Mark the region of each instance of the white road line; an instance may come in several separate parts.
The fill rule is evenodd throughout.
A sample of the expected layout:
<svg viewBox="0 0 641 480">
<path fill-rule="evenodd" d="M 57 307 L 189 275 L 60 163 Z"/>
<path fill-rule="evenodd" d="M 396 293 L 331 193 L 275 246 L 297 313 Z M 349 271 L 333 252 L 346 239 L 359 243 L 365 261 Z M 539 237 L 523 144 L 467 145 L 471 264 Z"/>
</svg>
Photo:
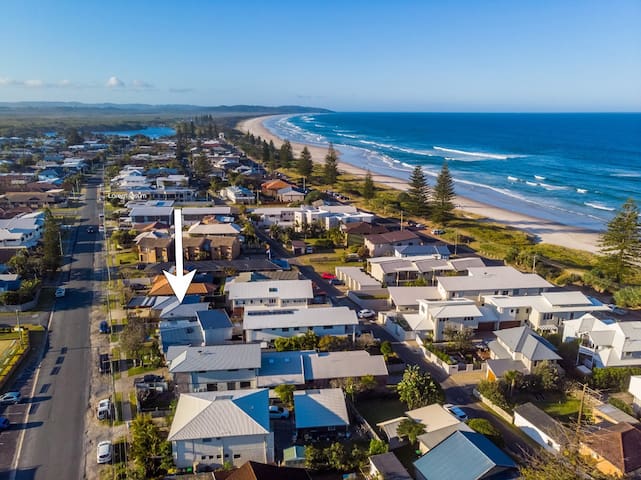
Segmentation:
<svg viewBox="0 0 641 480">
<path fill-rule="evenodd" d="M 18 465 L 22 451 L 24 439 L 26 433 L 26 429 L 22 429 L 19 437 L 16 451 L 12 465 L 9 480 L 15 480 L 17 473 Z M 33 385 L 30 395 L 30 399 L 34 397 L 41 370 L 41 366 L 46 348 L 43 348 L 39 358 Z M 55 300 L 48 320 L 46 334 L 49 335 L 52 320 L 55 309 Z M 26 425 L 29 419 L 31 408 L 27 408 L 22 422 Z M 47 337 L 44 342 L 48 342 Z"/>
</svg>

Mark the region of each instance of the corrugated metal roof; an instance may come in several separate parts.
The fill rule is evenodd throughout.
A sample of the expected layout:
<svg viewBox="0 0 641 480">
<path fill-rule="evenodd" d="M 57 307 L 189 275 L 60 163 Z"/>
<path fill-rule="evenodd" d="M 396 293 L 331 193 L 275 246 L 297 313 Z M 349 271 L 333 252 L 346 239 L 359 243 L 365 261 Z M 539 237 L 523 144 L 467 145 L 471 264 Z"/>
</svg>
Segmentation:
<svg viewBox="0 0 641 480">
<path fill-rule="evenodd" d="M 226 284 L 225 288 L 229 300 L 267 298 L 292 299 L 313 299 L 312 280 L 269 280 L 271 281 L 249 282 L 234 282 Z"/>
<path fill-rule="evenodd" d="M 296 423 L 296 429 L 307 428 L 313 428 L 337 426 L 349 426 L 349 417 L 343 392 L 339 387 L 334 389 L 325 389 L 298 391 L 294 392 L 294 399 Z"/>
<path fill-rule="evenodd" d="M 358 325 L 358 319 L 355 312 L 347 307 L 300 308 L 245 307 L 244 312 L 243 325 L 243 329 L 248 330 L 254 330 L 266 328 L 280 328 L 325 326 Z"/>
<path fill-rule="evenodd" d="M 219 345 L 192 347 L 186 347 L 184 351 L 170 362 L 169 370 L 172 373 L 203 371 L 215 371 L 237 369 L 256 369 L 261 367 L 261 351 L 260 344 L 239 344 Z"/>
<path fill-rule="evenodd" d="M 468 432 L 456 431 L 414 463 L 415 469 L 427 480 L 479 480 L 496 467 L 512 469 L 517 473 L 515 463 L 502 451 L 483 435 L 475 432 Z"/>
<path fill-rule="evenodd" d="M 367 352 L 363 350 L 357 350 L 355 351 L 331 352 L 316 353 L 308 352 L 303 353 L 303 358 L 305 369 L 305 379 L 308 381 L 327 379 L 352 377 L 356 378 L 367 375 L 380 376 L 387 376 L 388 372 L 383 355 L 371 355 Z"/>
<path fill-rule="evenodd" d="M 268 397 L 268 389 L 251 389 L 222 392 L 186 393 L 180 395 L 174 418 L 168 437 L 169 441 L 189 440 L 206 438 L 269 434 Z"/>
</svg>

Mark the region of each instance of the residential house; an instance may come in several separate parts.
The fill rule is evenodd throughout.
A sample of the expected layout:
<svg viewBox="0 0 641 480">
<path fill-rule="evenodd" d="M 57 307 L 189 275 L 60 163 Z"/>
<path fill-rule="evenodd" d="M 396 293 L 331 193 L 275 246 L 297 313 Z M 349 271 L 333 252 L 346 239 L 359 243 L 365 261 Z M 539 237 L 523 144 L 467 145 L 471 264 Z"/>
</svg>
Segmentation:
<svg viewBox="0 0 641 480">
<path fill-rule="evenodd" d="M 580 318 L 564 321 L 563 336 L 563 342 L 579 339 L 578 363 L 584 365 L 589 368 L 598 367 L 598 368 L 619 366 L 624 367 L 641 366 L 641 321 L 616 322 L 609 319 L 601 320 L 590 314 L 586 314 Z"/>
<path fill-rule="evenodd" d="M 135 242 L 138 252 L 138 258 L 141 263 L 149 263 L 168 262 L 174 260 L 174 255 L 175 251 L 174 244 L 174 240 L 168 233 L 164 233 L 160 231 L 146 232 L 137 236 Z"/>
<path fill-rule="evenodd" d="M 189 261 L 207 260 L 211 258 L 210 243 L 208 239 L 203 237 L 195 237 L 183 236 L 182 245 L 185 259 Z"/>
<path fill-rule="evenodd" d="M 325 437 L 332 438 L 339 436 L 345 436 L 350 425 L 350 421 L 342 388 L 330 388 L 298 391 L 294 392 L 295 423 L 297 438 L 307 441 L 313 438 L 317 439 Z"/>
<path fill-rule="evenodd" d="M 418 314 L 409 314 L 403 315 L 406 321 L 412 329 L 416 332 L 417 338 L 425 339 L 431 336 L 432 340 L 438 342 L 443 341 L 445 329 L 454 328 L 458 330 L 469 329 L 476 330 L 479 324 L 479 320 L 483 315 L 479 309 L 473 301 L 462 298 L 458 298 L 446 301 L 440 300 L 433 301 L 421 299 L 419 302 L 419 309 Z"/>
<path fill-rule="evenodd" d="M 395 248 L 405 246 L 419 245 L 422 243 L 419 236 L 413 232 L 408 230 L 402 230 L 398 231 L 390 232 L 379 234 L 367 235 L 363 237 L 364 241 L 364 245 L 369 251 L 371 257 L 379 257 L 393 254 Z"/>
<path fill-rule="evenodd" d="M 311 330 L 320 337 L 328 335 L 337 336 L 344 336 L 354 334 L 358 319 L 355 312 L 347 307 L 303 308 L 283 308 L 264 306 L 245 307 L 243 319 L 243 328 L 246 342 L 273 342 L 276 338 L 297 336 Z"/>
<path fill-rule="evenodd" d="M 252 210 L 252 214 L 258 218 L 257 222 L 257 226 L 262 227 L 268 227 L 275 224 L 285 228 L 285 227 L 294 226 L 295 218 L 294 212 L 302 210 L 300 207 L 260 207 Z"/>
<path fill-rule="evenodd" d="M 233 280 L 225 284 L 224 290 L 227 296 L 228 307 L 236 314 L 240 314 L 245 306 L 267 306 L 277 308 L 298 307 L 296 308 L 305 307 L 314 298 L 311 280 L 254 281 L 250 282 L 241 282 Z"/>
<path fill-rule="evenodd" d="M 628 391 L 633 397 L 633 402 L 632 406 L 634 410 L 637 414 L 641 413 L 641 375 L 631 375 L 630 380 Z"/>
<path fill-rule="evenodd" d="M 372 376 L 379 385 L 386 385 L 388 373 L 384 357 L 380 355 L 372 355 L 363 349 L 353 351 L 329 352 L 304 352 L 303 361 L 306 384 L 317 388 L 325 388 L 329 386 L 332 380 L 338 380 L 350 378 L 361 378 L 365 376 Z"/>
<path fill-rule="evenodd" d="M 518 468 L 514 461 L 482 434 L 475 432 L 456 431 L 434 448 L 414 462 L 415 472 L 417 480 L 440 480 L 444 479 L 467 480 L 515 479 L 519 477 Z"/>
<path fill-rule="evenodd" d="M 414 312 L 418 313 L 420 300 L 435 301 L 440 300 L 440 293 L 436 287 L 420 286 L 411 286 L 393 287 L 391 286 L 387 289 L 389 294 L 388 303 L 390 307 L 398 312 Z"/>
<path fill-rule="evenodd" d="M 395 257 L 400 258 L 422 257 L 448 260 L 451 254 L 448 246 L 440 243 L 436 243 L 434 244 L 405 245 L 394 247 L 393 252 Z M 484 266 L 483 262 L 478 259 L 481 264 L 477 266 Z"/>
<path fill-rule="evenodd" d="M 562 327 L 564 321 L 576 319 L 590 312 L 609 311 L 609 308 L 597 300 L 587 297 L 582 292 L 564 291 L 557 292 L 545 292 L 539 295 L 521 296 L 491 295 L 484 296 L 482 301 L 485 306 L 491 308 L 491 312 L 486 315 L 489 320 L 487 330 L 492 330 L 515 327 L 524 325 L 538 331 L 542 330 L 556 332 Z"/>
<path fill-rule="evenodd" d="M 9 219 L 0 219 L 0 248 L 30 248 L 36 246 L 40 240 L 44 231 L 44 212 L 40 211 L 31 213 L 23 213 L 15 216 Z"/>
<path fill-rule="evenodd" d="M 159 318 L 166 321 L 193 320 L 197 320 L 197 312 L 208 310 L 210 303 L 206 302 L 180 302 L 177 298 L 173 298 L 165 305 L 163 307 L 159 314 Z"/>
<path fill-rule="evenodd" d="M 278 191 L 292 186 L 291 184 L 280 179 L 275 179 L 261 183 L 261 194 L 265 197 L 273 199 L 277 199 Z"/>
<path fill-rule="evenodd" d="M 149 201 L 141 205 L 137 205 L 132 208 L 129 214 L 132 224 L 158 222 L 169 225 L 173 225 L 173 201 Z"/>
<path fill-rule="evenodd" d="M 235 204 L 250 204 L 255 203 L 255 194 L 251 191 L 244 187 L 238 186 L 229 186 L 220 191 L 220 196 L 224 199 L 228 200 Z"/>
<path fill-rule="evenodd" d="M 179 391 L 186 392 L 222 391 L 255 388 L 257 384 L 257 376 L 258 370 L 261 366 L 261 349 L 259 344 L 242 344 L 215 345 L 205 346 L 170 346 L 166 355 L 169 366 L 169 370 Z"/>
<path fill-rule="evenodd" d="M 364 290 L 377 290 L 381 288 L 381 283 L 365 272 L 359 267 L 336 267 L 335 272 L 338 280 L 343 281 L 349 290 L 359 291 Z"/>
<path fill-rule="evenodd" d="M 197 222 L 190 226 L 187 233 L 192 237 L 201 236 L 228 236 L 235 237 L 241 234 L 241 229 L 238 225 L 227 223 L 207 223 Z"/>
<path fill-rule="evenodd" d="M 279 466 L 249 461 L 237 469 L 233 470 L 218 470 L 212 473 L 213 480 L 311 480 L 311 478 L 304 468 L 297 468 L 289 466 Z"/>
<path fill-rule="evenodd" d="M 515 370 L 525 374 L 530 374 L 539 363 L 546 362 L 554 364 L 562 358 L 556 353 L 556 348 L 549 342 L 528 327 L 517 327 L 503 330 L 495 331 L 496 339 L 488 343 L 491 359 L 487 361 L 487 378 L 493 380 L 502 377 L 505 372 Z"/>
<path fill-rule="evenodd" d="M 165 275 L 157 275 L 153 280 L 150 290 L 147 294 L 148 297 L 159 296 L 174 296 L 173 290 Z M 215 292 L 215 288 L 212 284 L 200 282 L 191 282 L 187 290 L 186 295 L 194 295 L 200 298 L 211 295 Z M 166 271 L 172 271 L 170 269 Z"/>
<path fill-rule="evenodd" d="M 225 310 L 224 309 L 210 310 L 205 309 L 195 311 L 196 318 L 192 318 L 177 320 L 164 320 L 160 322 L 159 327 L 161 347 L 163 352 L 166 352 L 170 346 L 204 346 L 222 344 L 232 340 L 233 332 L 233 326 Z"/>
<path fill-rule="evenodd" d="M 177 468 L 193 467 L 196 463 L 218 468 L 228 462 L 238 467 L 247 461 L 270 463 L 274 461 L 274 435 L 270 430 L 268 408 L 268 389 L 249 389 L 220 392 L 185 393 L 180 395 L 168 438 L 172 445 L 173 459 Z"/>
<path fill-rule="evenodd" d="M 201 221 L 206 217 L 212 217 L 216 218 L 223 217 L 233 217 L 234 212 L 231 206 L 225 205 L 201 207 L 183 207 L 182 209 L 183 221 L 185 225 L 190 225 L 196 222 Z"/>
<path fill-rule="evenodd" d="M 33 210 L 45 208 L 61 208 L 66 206 L 67 201 L 61 189 L 57 191 L 39 192 L 6 192 L 0 196 L 0 207 L 5 209 L 10 208 L 27 207 Z"/>
<path fill-rule="evenodd" d="M 288 186 L 277 191 L 277 195 L 276 197 L 278 201 L 284 203 L 303 202 L 305 198 L 305 193 L 302 191 L 292 186 Z"/>
<path fill-rule="evenodd" d="M 413 477 L 411 477 L 403 465 L 392 451 L 381 454 L 369 456 L 369 477 L 393 480 L 412 480 Z"/>
<path fill-rule="evenodd" d="M 591 432 L 581 444 L 580 453 L 591 458 L 591 460 L 596 462 L 596 468 L 602 473 L 619 477 L 624 476 L 637 479 L 641 471 L 641 426 L 624 423 L 619 423 Z"/>
<path fill-rule="evenodd" d="M 238 236 L 216 236 L 214 237 L 207 237 L 207 241 L 209 245 L 209 252 L 211 260 L 233 260 L 239 257 L 241 252 L 241 244 Z"/>
<path fill-rule="evenodd" d="M 410 282 L 414 282 L 419 278 L 420 274 L 418 270 L 412 261 L 403 258 L 399 258 L 391 257 L 381 257 L 371 258 L 367 260 L 368 265 L 368 269 L 372 277 L 385 286 L 390 285 L 398 286 Z"/>
<path fill-rule="evenodd" d="M 302 231 L 304 225 L 309 224 L 317 223 L 328 229 L 355 222 L 362 222 L 371 223 L 374 218 L 373 214 L 360 211 L 355 207 L 348 205 L 323 205 L 316 207 L 304 206 L 294 213 L 295 219 L 295 227 L 297 231 Z"/>
<path fill-rule="evenodd" d="M 527 295 L 539 295 L 551 289 L 552 285 L 536 274 L 522 273 L 512 267 L 506 266 L 498 266 L 494 267 L 469 267 L 467 276 L 445 276 L 436 278 L 437 283 L 442 299 L 460 298 L 464 297 L 479 302 L 486 295 L 522 296 Z"/>
<path fill-rule="evenodd" d="M 533 404 L 529 402 L 525 404 L 517 406 L 514 410 L 514 418 L 513 423 L 529 437 L 550 453 L 559 453 L 572 435 L 565 427 Z"/>
<path fill-rule="evenodd" d="M 0 274 L 0 292 L 15 291 L 19 290 L 22 281 L 20 275 L 16 274 Z"/>
</svg>

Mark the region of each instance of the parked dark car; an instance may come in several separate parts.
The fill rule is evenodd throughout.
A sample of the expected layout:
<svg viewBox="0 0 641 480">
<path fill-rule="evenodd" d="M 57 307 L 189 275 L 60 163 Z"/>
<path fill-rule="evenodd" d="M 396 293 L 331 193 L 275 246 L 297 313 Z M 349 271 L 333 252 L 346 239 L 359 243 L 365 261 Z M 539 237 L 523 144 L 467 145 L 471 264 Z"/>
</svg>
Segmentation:
<svg viewBox="0 0 641 480">
<path fill-rule="evenodd" d="M 108 334 L 111 333 L 111 328 L 107 320 L 104 320 L 100 322 L 99 329 L 100 333 L 104 334 Z"/>
<path fill-rule="evenodd" d="M 111 373 L 111 362 L 109 356 L 109 354 L 103 353 L 104 354 L 99 354 L 98 359 L 99 371 L 102 375 L 103 374 Z"/>
</svg>

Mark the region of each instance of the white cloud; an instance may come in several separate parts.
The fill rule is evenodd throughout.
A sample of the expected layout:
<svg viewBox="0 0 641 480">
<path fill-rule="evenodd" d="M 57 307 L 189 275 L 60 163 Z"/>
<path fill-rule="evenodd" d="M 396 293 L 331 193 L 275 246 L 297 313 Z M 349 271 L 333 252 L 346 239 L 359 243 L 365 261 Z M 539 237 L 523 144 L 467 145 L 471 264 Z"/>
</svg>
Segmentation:
<svg viewBox="0 0 641 480">
<path fill-rule="evenodd" d="M 71 81 L 67 79 L 62 79 L 64 80 L 59 81 L 57 85 L 57 86 L 62 87 L 69 87 L 73 86 L 72 82 Z"/>
<path fill-rule="evenodd" d="M 117 77 L 115 76 L 111 76 L 108 80 L 106 84 L 106 86 L 110 88 L 123 87 L 125 86 L 124 82 Z"/>
<path fill-rule="evenodd" d="M 28 79 L 23 82 L 24 86 L 32 88 L 40 88 L 45 86 L 45 84 L 42 80 L 32 79 Z"/>
<path fill-rule="evenodd" d="M 153 88 L 153 85 L 149 83 L 142 80 L 134 79 L 131 84 L 133 88 L 140 89 L 148 89 Z"/>
</svg>

